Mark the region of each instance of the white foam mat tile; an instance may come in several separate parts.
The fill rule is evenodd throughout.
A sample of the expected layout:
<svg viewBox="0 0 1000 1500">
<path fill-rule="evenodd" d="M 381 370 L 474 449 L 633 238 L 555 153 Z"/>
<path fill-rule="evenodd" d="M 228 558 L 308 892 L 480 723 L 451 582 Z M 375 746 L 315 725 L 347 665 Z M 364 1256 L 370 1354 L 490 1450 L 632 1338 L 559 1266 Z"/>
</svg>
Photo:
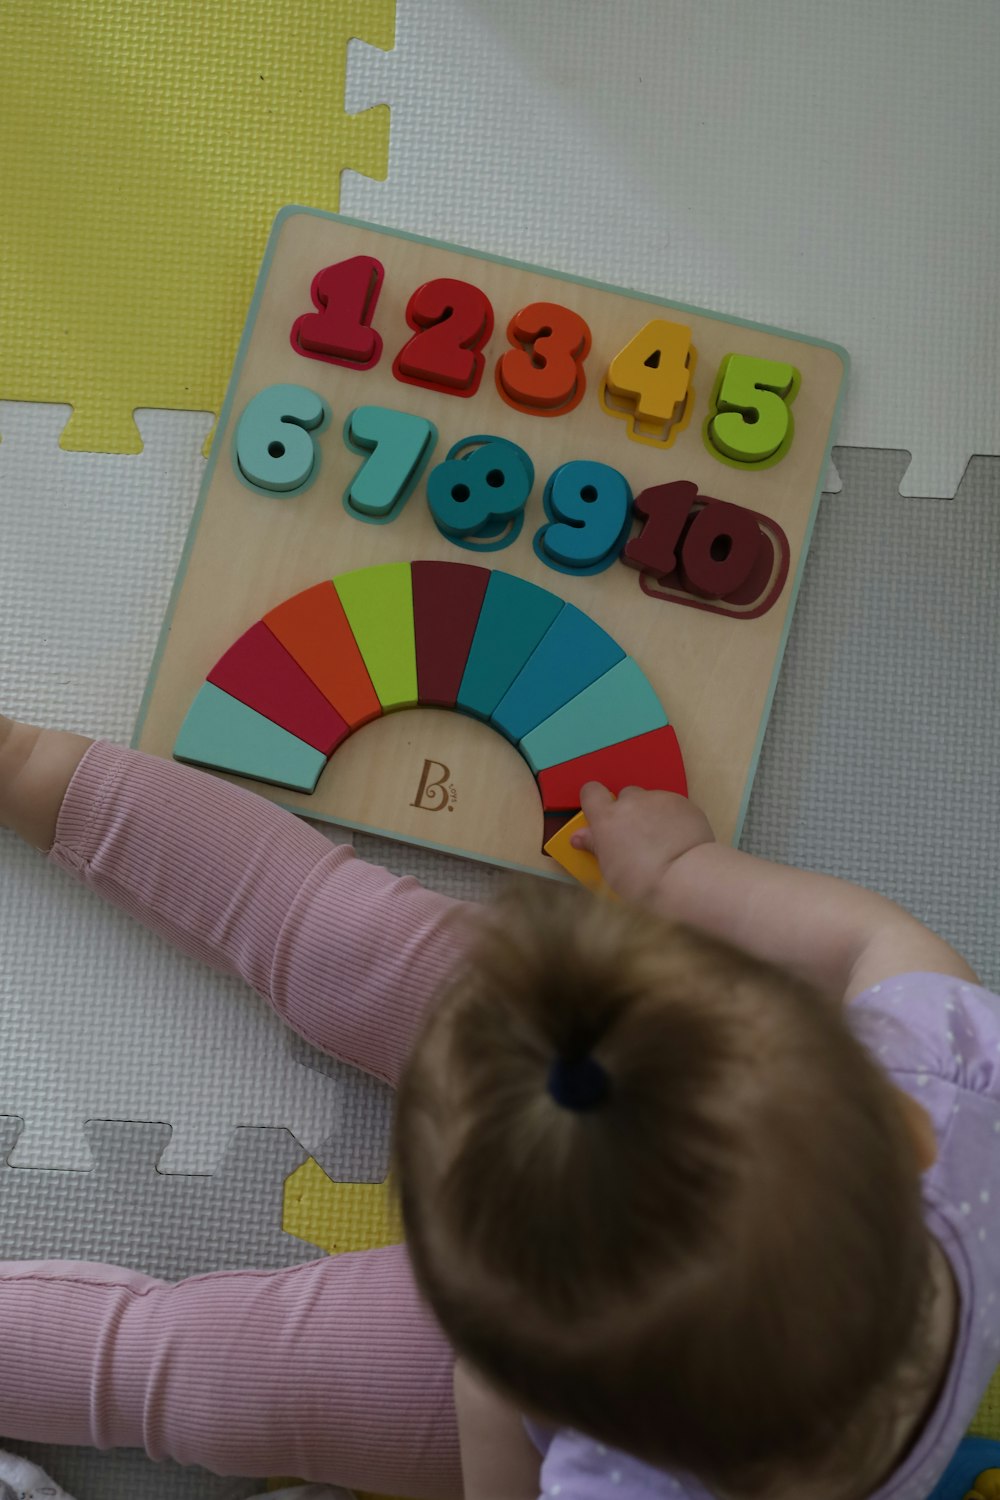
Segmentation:
<svg viewBox="0 0 1000 1500">
<path fill-rule="evenodd" d="M 146 449 L 133 456 L 63 452 L 57 444 L 69 407 L 2 402 L 3 441 L 0 445 L 0 520 L 3 530 L 0 572 L 0 708 L 10 715 L 128 742 L 132 730 L 204 468 L 201 447 L 213 419 L 207 413 L 137 412 Z"/>
<path fill-rule="evenodd" d="M 217 974 L 184 957 L 6 834 L 1 836 L 3 961 L 0 971 L 0 1112 L 26 1122 L 11 1159 L 12 1166 L 86 1169 L 92 1164 L 82 1127 L 91 1119 L 165 1122 L 173 1131 L 159 1167 L 164 1172 L 212 1172 L 236 1127 L 248 1124 L 287 1127 L 306 1150 L 317 1148 L 329 1136 L 337 1089 L 352 1086 L 348 1077 L 335 1082 L 297 1063 L 287 1050 L 284 1024 L 241 981 Z"/>
<path fill-rule="evenodd" d="M 845 486 L 840 497 L 823 496 L 741 841 L 749 851 L 857 881 L 899 901 L 961 951 L 990 987 L 1000 986 L 1000 954 L 996 918 L 996 850 L 1000 816 L 997 746 L 1000 741 L 1000 699 L 995 686 L 1000 634 L 995 587 L 996 560 L 1000 555 L 1000 459 L 975 459 L 951 505 L 896 497 L 906 454 L 839 449 L 836 456 Z"/>
<path fill-rule="evenodd" d="M 1000 90 L 996 86 L 1000 9 L 992 0 L 848 0 L 806 7 L 793 0 L 551 0 L 530 7 L 519 0 L 398 0 L 396 49 L 388 56 L 351 48 L 347 81 L 351 107 L 387 97 L 392 110 L 389 176 L 384 184 L 345 173 L 340 208 L 347 214 L 830 339 L 847 347 L 854 363 L 838 439 L 844 445 L 908 450 L 913 462 L 901 474 L 904 495 L 951 497 L 972 454 L 1000 453 L 1000 302 L 995 293 L 1000 238 Z"/>
<path fill-rule="evenodd" d="M 160 1170 L 180 1173 L 212 1170 L 238 1124 L 286 1126 L 308 1150 L 328 1142 L 345 1090 L 369 1097 L 351 1069 L 335 1081 L 301 1065 L 286 1047 L 285 1027 L 241 984 L 198 967 L 100 902 L 7 833 L 0 836 L 0 1112 L 26 1122 L 12 1159 L 15 1166 L 86 1168 L 91 1162 L 82 1127 L 88 1118 L 164 1122 L 173 1130 Z M 139 412 L 145 451 L 136 456 L 66 453 L 57 447 L 67 408 L 4 403 L 0 452 L 0 711 L 34 722 L 129 742 L 204 468 L 201 448 L 212 419 L 205 413 Z M 380 1138 L 382 1116 L 369 1109 L 371 1133 Z M 342 840 L 351 836 L 320 824 L 327 836 Z"/>
</svg>

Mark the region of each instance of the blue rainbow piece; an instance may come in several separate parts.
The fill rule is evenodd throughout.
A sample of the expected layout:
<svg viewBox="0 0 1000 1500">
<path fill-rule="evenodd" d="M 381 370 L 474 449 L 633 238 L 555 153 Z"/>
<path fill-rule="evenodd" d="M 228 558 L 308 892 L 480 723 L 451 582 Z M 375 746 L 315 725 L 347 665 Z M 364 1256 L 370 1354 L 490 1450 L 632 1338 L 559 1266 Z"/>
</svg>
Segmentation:
<svg viewBox="0 0 1000 1500">
<path fill-rule="evenodd" d="M 500 570 L 494 570 L 489 581 L 456 702 L 456 707 L 476 717 L 488 720 L 504 695 L 564 607 L 564 601 L 548 591 Z"/>
<path fill-rule="evenodd" d="M 571 604 L 566 603 L 491 716 L 492 724 L 515 744 L 625 657 L 623 649 L 588 616 Z"/>
</svg>

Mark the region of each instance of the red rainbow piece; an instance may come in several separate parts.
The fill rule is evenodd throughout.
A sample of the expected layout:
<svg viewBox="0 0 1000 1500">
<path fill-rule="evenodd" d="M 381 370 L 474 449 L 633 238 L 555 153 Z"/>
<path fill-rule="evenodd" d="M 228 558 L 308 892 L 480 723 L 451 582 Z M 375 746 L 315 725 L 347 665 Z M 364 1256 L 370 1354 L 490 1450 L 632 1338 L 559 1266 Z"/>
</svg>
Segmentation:
<svg viewBox="0 0 1000 1500">
<path fill-rule="evenodd" d="M 350 727 L 262 621 L 257 621 L 223 655 L 207 675 L 207 681 L 327 756 L 349 735 Z"/>
<path fill-rule="evenodd" d="M 667 790 L 687 796 L 687 784 L 681 753 L 673 726 L 666 725 L 599 750 L 560 763 L 542 770 L 537 778 L 545 812 L 577 810 L 580 806 L 580 787 L 588 781 L 602 782 L 616 797 L 625 786 L 637 786 L 650 790 Z"/>
</svg>

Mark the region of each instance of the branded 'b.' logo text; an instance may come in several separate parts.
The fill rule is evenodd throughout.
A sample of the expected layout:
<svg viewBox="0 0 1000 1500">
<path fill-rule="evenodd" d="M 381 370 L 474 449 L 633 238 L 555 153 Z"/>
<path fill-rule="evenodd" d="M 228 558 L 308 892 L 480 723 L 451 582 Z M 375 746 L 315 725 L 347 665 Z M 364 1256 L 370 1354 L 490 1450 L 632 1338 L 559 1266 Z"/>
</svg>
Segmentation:
<svg viewBox="0 0 1000 1500">
<path fill-rule="evenodd" d="M 456 799 L 455 787 L 450 783 L 450 769 L 443 763 L 430 759 L 425 759 L 415 797 L 410 805 L 416 808 L 433 811 L 452 810 Z"/>
</svg>

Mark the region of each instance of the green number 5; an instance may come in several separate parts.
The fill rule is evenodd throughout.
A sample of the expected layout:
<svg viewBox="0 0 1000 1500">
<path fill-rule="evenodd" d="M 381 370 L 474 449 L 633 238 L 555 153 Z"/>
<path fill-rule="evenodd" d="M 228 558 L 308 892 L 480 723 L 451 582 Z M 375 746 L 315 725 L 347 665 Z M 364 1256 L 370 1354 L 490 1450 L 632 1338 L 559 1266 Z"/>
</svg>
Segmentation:
<svg viewBox="0 0 1000 1500">
<path fill-rule="evenodd" d="M 789 364 L 734 353 L 723 359 L 717 378 L 704 431 L 706 441 L 716 457 L 735 466 L 761 468 L 771 466 L 784 457 L 792 442 L 794 426 L 790 405 L 799 390 L 800 372 Z"/>
</svg>

